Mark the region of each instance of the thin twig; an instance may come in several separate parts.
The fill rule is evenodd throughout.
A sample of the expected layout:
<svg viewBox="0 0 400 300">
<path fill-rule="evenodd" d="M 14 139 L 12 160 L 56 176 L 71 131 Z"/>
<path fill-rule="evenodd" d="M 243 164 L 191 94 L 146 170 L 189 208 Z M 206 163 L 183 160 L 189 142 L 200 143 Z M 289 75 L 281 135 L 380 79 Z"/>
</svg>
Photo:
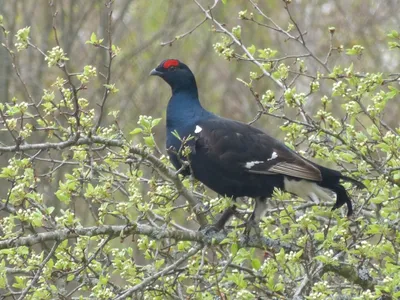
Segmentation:
<svg viewBox="0 0 400 300">
<path fill-rule="evenodd" d="M 53 246 L 49 253 L 46 257 L 41 263 L 38 268 L 34 277 L 31 281 L 29 285 L 23 290 L 18 300 L 23 300 L 28 293 L 31 288 L 36 284 L 39 279 L 41 272 L 42 274 L 43 269 L 47 263 L 51 258 L 54 254 L 60 242 L 58 241 L 56 241 Z"/>
</svg>

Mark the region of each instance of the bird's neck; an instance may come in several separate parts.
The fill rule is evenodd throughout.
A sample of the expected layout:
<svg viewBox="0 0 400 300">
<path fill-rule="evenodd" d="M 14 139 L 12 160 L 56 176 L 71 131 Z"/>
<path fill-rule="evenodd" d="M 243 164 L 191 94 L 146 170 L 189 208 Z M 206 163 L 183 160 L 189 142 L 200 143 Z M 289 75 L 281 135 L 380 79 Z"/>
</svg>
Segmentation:
<svg viewBox="0 0 400 300">
<path fill-rule="evenodd" d="M 168 104 L 167 111 L 167 130 L 170 131 L 178 130 L 182 128 L 188 127 L 194 124 L 199 120 L 212 116 L 213 115 L 202 107 L 198 98 L 197 90 L 195 91 L 181 91 L 173 94 Z"/>
</svg>

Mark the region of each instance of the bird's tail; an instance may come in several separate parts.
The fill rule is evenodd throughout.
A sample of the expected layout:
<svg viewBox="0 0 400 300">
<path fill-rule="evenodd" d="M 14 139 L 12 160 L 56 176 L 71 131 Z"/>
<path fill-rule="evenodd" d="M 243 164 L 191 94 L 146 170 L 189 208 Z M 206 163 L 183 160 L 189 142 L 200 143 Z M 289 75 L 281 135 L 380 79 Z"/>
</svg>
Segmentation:
<svg viewBox="0 0 400 300">
<path fill-rule="evenodd" d="M 337 184 L 333 186 L 332 185 L 331 190 L 335 192 L 337 196 L 336 198 L 336 202 L 332 209 L 333 210 L 339 208 L 345 204 L 347 205 L 348 210 L 347 215 L 348 217 L 352 215 L 353 213 L 353 209 L 352 205 L 351 200 L 345 188 L 340 184 Z M 354 180 L 355 185 L 356 184 L 358 183 L 362 185 L 363 184 Z"/>
<path fill-rule="evenodd" d="M 363 183 L 359 181 L 349 177 L 342 175 L 340 178 L 345 181 L 351 182 L 353 184 L 358 188 L 361 189 L 365 189 L 366 187 Z"/>
<path fill-rule="evenodd" d="M 330 187 L 332 191 L 336 192 L 337 198 L 336 196 L 337 199 L 335 204 L 332 209 L 333 210 L 339 208 L 346 203 L 348 210 L 347 216 L 351 216 L 353 213 L 353 209 L 352 205 L 351 200 L 348 193 L 344 187 L 339 183 L 335 184 L 335 185 Z M 361 189 L 365 189 L 366 187 L 363 183 L 350 177 L 344 176 L 342 175 L 340 178 L 345 181 L 351 182 L 353 184 L 358 188 Z"/>
</svg>

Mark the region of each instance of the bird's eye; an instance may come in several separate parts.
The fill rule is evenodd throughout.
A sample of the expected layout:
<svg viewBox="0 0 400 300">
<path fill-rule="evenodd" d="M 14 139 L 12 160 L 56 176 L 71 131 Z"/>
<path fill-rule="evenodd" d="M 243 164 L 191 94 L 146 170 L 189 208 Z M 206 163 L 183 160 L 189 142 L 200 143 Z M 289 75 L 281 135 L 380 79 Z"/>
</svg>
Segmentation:
<svg viewBox="0 0 400 300">
<path fill-rule="evenodd" d="M 168 71 L 175 71 L 177 68 L 174 66 L 170 66 L 168 69 Z"/>
</svg>

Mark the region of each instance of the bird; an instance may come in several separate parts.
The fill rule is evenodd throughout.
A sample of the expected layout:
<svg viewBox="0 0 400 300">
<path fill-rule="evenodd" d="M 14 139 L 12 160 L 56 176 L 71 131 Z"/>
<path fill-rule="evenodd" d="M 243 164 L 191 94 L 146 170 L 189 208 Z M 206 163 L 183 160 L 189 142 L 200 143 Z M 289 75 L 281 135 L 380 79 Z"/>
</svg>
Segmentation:
<svg viewBox="0 0 400 300">
<path fill-rule="evenodd" d="M 166 59 L 150 72 L 150 75 L 161 77 L 171 88 L 172 94 L 167 106 L 166 119 L 166 147 L 171 162 L 176 169 L 181 171 L 181 175 L 191 175 L 210 189 L 223 196 L 230 197 L 235 200 L 239 197 L 249 197 L 255 199 L 255 206 L 249 219 L 258 224 L 267 209 L 267 199 L 272 196 L 276 188 L 315 202 L 324 201 L 333 201 L 332 192 L 336 194 L 336 200 L 332 210 L 347 204 L 347 216 L 351 216 L 353 212 L 352 202 L 346 189 L 340 181 L 347 181 L 359 188 L 365 188 L 364 183 L 344 175 L 339 171 L 322 166 L 303 157 L 278 140 L 263 131 L 245 123 L 221 117 L 205 109 L 200 103 L 197 85 L 194 75 L 187 65 L 177 59 Z M 226 223 L 235 212 L 235 204 L 223 213 L 214 225 L 217 230 L 223 229 Z M 184 149 L 189 149 L 189 155 L 185 154 Z"/>
</svg>

